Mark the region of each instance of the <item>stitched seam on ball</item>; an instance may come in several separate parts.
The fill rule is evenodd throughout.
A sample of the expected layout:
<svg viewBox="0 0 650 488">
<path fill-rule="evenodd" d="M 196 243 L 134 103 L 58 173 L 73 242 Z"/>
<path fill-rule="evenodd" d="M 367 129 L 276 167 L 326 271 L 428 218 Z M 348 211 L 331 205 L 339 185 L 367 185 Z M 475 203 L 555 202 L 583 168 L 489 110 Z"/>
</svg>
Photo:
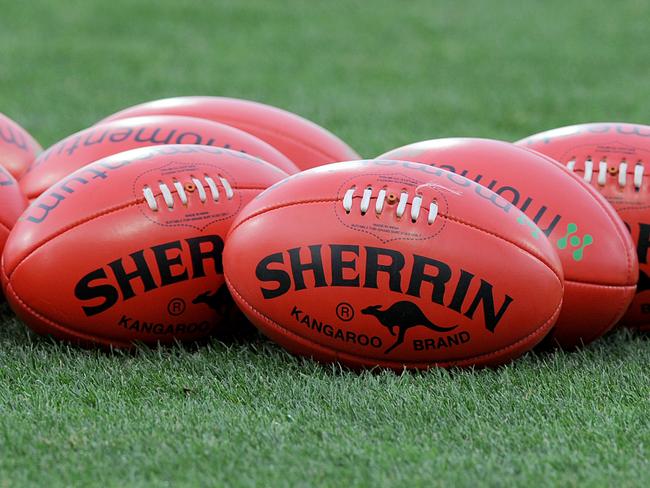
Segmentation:
<svg viewBox="0 0 650 488">
<path fill-rule="evenodd" d="M 577 174 L 579 173 L 583 173 L 586 171 L 582 168 L 576 168 L 573 172 Z M 633 176 L 634 174 L 634 170 L 629 169 L 624 173 L 627 175 Z M 650 178 L 650 173 L 644 173 L 643 178 Z M 595 172 L 597 172 L 594 167 Z M 619 174 L 621 173 L 623 172 L 619 172 Z"/>
<path fill-rule="evenodd" d="M 246 191 L 264 191 L 269 186 L 255 187 L 237 187 L 233 186 L 231 187 L 233 190 Z M 156 192 L 151 191 L 155 198 L 161 197 L 163 191 L 159 190 Z M 170 193 L 178 195 L 177 189 L 173 186 L 169 187 Z M 195 193 L 190 191 L 185 190 L 186 193 Z M 206 201 L 208 200 L 206 197 Z M 203 203 L 205 202 L 200 202 Z"/>
<path fill-rule="evenodd" d="M 233 118 L 229 119 L 239 125 L 255 129 L 261 129 L 265 132 L 272 135 L 281 136 L 288 141 L 291 141 L 311 150 L 316 153 L 326 157 L 336 159 L 337 157 L 324 152 L 315 146 L 313 146 L 304 141 L 295 139 L 295 137 L 283 132 L 278 132 L 275 127 L 269 128 L 252 124 L 247 124 L 242 121 Z M 353 152 L 352 148 L 349 148 L 342 140 L 341 142 L 345 147 Z M 269 144 L 284 155 L 284 153 L 270 143 Z M 288 159 L 290 158 L 285 155 Z M 294 164 L 297 164 L 293 161 Z"/>
<path fill-rule="evenodd" d="M 255 212 L 236 224 L 230 229 L 229 234 L 249 220 L 263 214 L 274 210 L 288 207 L 294 205 L 314 204 L 319 203 L 335 202 L 339 200 L 338 198 L 332 198 L 328 199 L 321 199 L 307 200 L 295 202 L 295 201 L 279 203 L 279 204 L 264 207 Z"/>
<path fill-rule="evenodd" d="M 498 355 L 516 347 L 538 334 L 544 332 L 544 329 L 549 329 L 553 320 L 557 317 L 562 305 L 561 299 L 551 315 L 537 328 L 531 333 L 515 342 L 497 350 L 477 356 L 459 359 L 452 359 L 439 362 L 434 362 L 430 365 L 449 366 L 460 365 L 464 363 L 473 362 L 477 360 L 489 359 L 489 357 Z M 341 355 L 341 351 L 318 343 L 308 338 L 301 336 L 293 331 L 282 326 L 251 305 L 237 290 L 225 274 L 224 276 L 225 280 L 228 285 L 230 290 L 253 312 L 266 322 L 290 336 L 294 336 L 302 340 L 333 353 L 337 356 Z M 419 361 L 411 361 L 399 360 L 397 364 L 426 364 Z M 373 358 L 368 356 L 359 356 L 364 360 L 373 360 Z M 343 354 L 354 357 L 348 353 L 343 352 Z"/>
<path fill-rule="evenodd" d="M 458 218 L 445 215 L 441 215 L 441 217 L 449 220 L 492 236 L 498 239 L 508 243 L 521 250 L 533 257 L 549 268 L 562 284 L 563 279 L 553 266 L 552 267 L 543 255 L 539 255 L 524 247 L 500 235 L 467 222 Z"/>
<path fill-rule="evenodd" d="M 593 332 L 593 334 L 589 336 L 590 342 L 596 340 L 609 331 L 614 328 L 622 316 L 629 306 L 633 296 L 629 299 L 622 299 L 619 303 L 614 314 L 610 316 L 619 318 L 616 320 L 612 320 Z M 605 288 L 626 288 L 632 291 L 636 289 L 636 285 L 629 285 L 618 287 L 608 286 Z M 582 283 L 576 283 L 569 281 L 569 283 L 581 286 L 592 286 Z M 600 284 L 596 286 L 602 287 Z"/>
<path fill-rule="evenodd" d="M 633 211 L 636 210 L 645 210 L 649 208 L 650 208 L 650 205 L 641 205 L 637 206 L 634 206 L 618 207 L 617 211 L 619 212 L 631 210 Z M 650 176 L 650 172 L 649 175 L 647 176 Z"/>
<path fill-rule="evenodd" d="M 565 278 L 564 283 L 569 283 L 577 286 L 598 288 L 617 289 L 627 289 L 625 288 L 635 289 L 637 285 L 635 284 L 611 285 L 595 283 L 570 279 Z"/>
<path fill-rule="evenodd" d="M 505 242 L 507 242 L 531 256 L 539 261 L 552 271 L 561 283 L 563 280 L 558 273 L 543 256 L 537 254 L 504 237 L 454 217 L 438 213 L 438 217 L 447 219 L 460 224 L 492 236 Z M 238 228 L 250 219 L 271 211 L 296 205 L 325 203 L 338 201 L 341 199 L 335 198 L 330 199 L 321 199 L 287 202 L 263 208 L 250 215 L 229 230 L 228 235 L 231 235 Z"/>
<path fill-rule="evenodd" d="M 7 281 L 7 290 L 9 290 L 11 294 L 22 306 L 25 309 L 34 316 L 50 325 L 50 326 L 67 334 L 76 336 L 79 340 L 86 340 L 95 343 L 99 343 L 104 346 L 125 347 L 130 347 L 129 343 L 118 341 L 107 342 L 105 338 L 84 334 L 74 330 L 67 328 L 42 314 L 21 299 L 15 291 L 11 282 Z M 1 272 L 6 275 L 3 267 Z"/>
<path fill-rule="evenodd" d="M 130 207 L 138 205 L 144 202 L 144 198 L 142 198 L 117 206 L 112 207 L 67 225 L 63 227 L 55 233 L 40 241 L 24 256 L 16 264 L 11 271 L 6 275 L 9 280 L 11 276 L 15 271 L 28 257 L 49 242 L 69 231 L 84 224 L 109 214 L 123 210 Z"/>
</svg>

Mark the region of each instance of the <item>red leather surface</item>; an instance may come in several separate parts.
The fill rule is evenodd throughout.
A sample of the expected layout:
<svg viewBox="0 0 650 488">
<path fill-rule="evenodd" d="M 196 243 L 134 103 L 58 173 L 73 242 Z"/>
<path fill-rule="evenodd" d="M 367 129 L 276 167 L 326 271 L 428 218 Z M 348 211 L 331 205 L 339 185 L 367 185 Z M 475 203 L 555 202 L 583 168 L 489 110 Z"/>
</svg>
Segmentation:
<svg viewBox="0 0 650 488">
<path fill-rule="evenodd" d="M 626 325 L 650 331 L 650 286 L 648 278 L 650 271 L 648 263 L 648 249 L 650 245 L 650 202 L 649 198 L 650 126 L 624 123 L 591 123 L 560 128 L 540 133 L 521 140 L 517 144 L 544 154 L 565 165 L 573 160 L 575 175 L 584 179 L 587 160 L 592 160 L 593 172 L 590 182 L 611 204 L 625 223 L 636 246 L 640 271 L 639 284 L 636 295 L 621 322 Z M 634 171 L 637 164 L 643 166 L 645 170 L 639 189 L 634 186 Z M 605 161 L 607 170 L 603 184 L 597 182 L 600 161 Z M 621 186 L 619 182 L 621 162 L 626 162 L 625 184 Z M 605 256 L 606 261 L 611 261 L 612 256 Z"/>
<path fill-rule="evenodd" d="M 241 153 L 208 146 L 169 145 L 139 149 L 115 155 L 96 162 L 70 175 L 70 193 L 54 187 L 37 199 L 21 217 L 6 245 L 2 263 L 3 284 L 10 305 L 21 319 L 37 332 L 86 344 L 129 346 L 133 340 L 148 343 L 195 339 L 206 335 L 221 324 L 225 311 L 219 298 L 225 291 L 221 269 L 221 244 L 237 212 L 261 190 L 287 176 L 281 170 L 263 161 Z M 212 178 L 219 193 L 219 200 L 215 201 L 208 185 L 203 183 L 207 198 L 203 202 L 193 178 L 206 183 L 208 176 Z M 152 210 L 144 196 L 144 187 L 152 189 L 159 210 Z M 172 199 L 172 209 L 167 206 L 160 183 L 166 184 Z M 173 182 L 179 182 L 186 190 L 187 203 L 183 202 Z M 226 198 L 226 188 L 220 177 L 232 186 L 232 198 Z M 118 279 L 119 274 L 136 273 L 135 277 Z"/>
<path fill-rule="evenodd" d="M 224 272 L 233 296 L 246 315 L 266 334 L 295 353 L 312 356 L 323 361 L 338 360 L 352 366 L 407 367 L 493 365 L 513 359 L 539 342 L 556 320 L 562 298 L 562 273 L 559 258 L 544 235 L 533 236 L 535 227 L 519 210 L 492 192 L 464 178 L 426 165 L 396 161 L 364 161 L 329 165 L 300 173 L 271 187 L 252 202 L 239 214 L 227 239 L 224 255 Z M 488 289 L 497 312 L 509 300 L 498 323 L 490 330 L 483 305 L 469 311 L 480 289 Z M 378 191 L 382 188 L 392 195 L 410 194 L 406 214 L 397 216 L 398 203 L 386 203 L 380 214 L 375 213 Z M 364 188 L 373 188 L 369 210 L 363 215 L 360 208 Z M 316 257 L 322 260 L 322 271 L 306 270 L 300 273 L 298 264 L 308 265 Z M 411 216 L 415 194 L 422 196 L 423 206 L 414 223 Z M 349 214 L 342 203 L 347 190 L 356 187 Z M 428 223 L 429 204 L 435 200 L 439 209 L 433 223 Z M 439 331 L 425 325 L 424 320 L 452 331 Z M 405 331 L 402 344 L 395 344 L 401 328 Z M 410 312 L 397 302 L 410 302 Z M 295 280 L 302 275 L 305 288 Z M 280 287 L 284 293 L 269 297 Z M 379 316 L 391 326 L 382 325 Z M 380 267 L 392 269 L 393 275 Z"/>
<path fill-rule="evenodd" d="M 551 338 L 563 348 L 570 348 L 593 341 L 612 328 L 633 297 L 638 273 L 634 246 L 629 234 L 613 209 L 598 192 L 564 167 L 549 158 L 506 142 L 482 139 L 459 138 L 424 141 L 395 149 L 378 157 L 416 161 L 456 172 L 492 189 L 524 211 L 546 233 L 561 259 L 566 283 L 563 307 Z M 570 225 L 576 229 L 570 233 Z"/>
<path fill-rule="evenodd" d="M 120 152 L 141 147 L 165 144 L 199 144 L 225 148 L 243 152 L 262 159 L 280 168 L 287 173 L 297 172 L 298 168 L 286 157 L 267 143 L 241 130 L 219 123 L 197 118 L 177 116 L 148 116 L 119 120 L 91 127 L 67 137 L 44 151 L 30 166 L 20 181 L 21 187 L 29 199 L 35 198 L 52 185 L 79 168 L 97 160 Z"/>
<path fill-rule="evenodd" d="M 145 103 L 125 109 L 104 119 L 103 122 L 128 117 L 146 115 L 180 115 L 198 117 L 224 123 L 248 132 L 272 145 L 294 162 L 301 170 L 329 163 L 359 159 L 359 155 L 339 138 L 325 129 L 310 121 L 290 112 L 257 102 L 224 97 L 193 96 L 164 99 Z"/>
<path fill-rule="evenodd" d="M 14 178 L 19 179 L 27 168 L 42 150 L 40 144 L 23 128 L 14 121 L 0 112 L 0 165 L 8 170 Z"/>
</svg>

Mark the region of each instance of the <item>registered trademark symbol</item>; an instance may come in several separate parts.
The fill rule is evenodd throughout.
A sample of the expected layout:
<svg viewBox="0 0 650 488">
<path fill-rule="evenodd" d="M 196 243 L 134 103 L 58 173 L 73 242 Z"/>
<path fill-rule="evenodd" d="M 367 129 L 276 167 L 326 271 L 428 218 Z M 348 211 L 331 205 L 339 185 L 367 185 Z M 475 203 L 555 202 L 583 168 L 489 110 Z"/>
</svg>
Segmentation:
<svg viewBox="0 0 650 488">
<path fill-rule="evenodd" d="M 336 310 L 336 314 L 339 319 L 345 322 L 351 321 L 354 317 L 354 310 L 352 306 L 346 302 L 342 302 L 337 305 Z"/>
<path fill-rule="evenodd" d="M 185 311 L 186 307 L 185 301 L 180 298 L 174 298 L 168 303 L 167 309 L 170 315 L 175 316 L 181 315 Z"/>
</svg>

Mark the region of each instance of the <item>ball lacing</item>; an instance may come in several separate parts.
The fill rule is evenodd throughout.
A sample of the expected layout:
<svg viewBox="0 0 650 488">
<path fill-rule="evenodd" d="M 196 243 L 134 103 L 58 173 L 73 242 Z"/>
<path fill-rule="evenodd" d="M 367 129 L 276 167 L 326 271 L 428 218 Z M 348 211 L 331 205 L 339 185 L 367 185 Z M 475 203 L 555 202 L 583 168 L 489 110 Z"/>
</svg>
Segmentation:
<svg viewBox="0 0 650 488">
<path fill-rule="evenodd" d="M 620 161 L 618 167 L 613 166 L 608 168 L 607 158 L 603 158 L 598 162 L 597 177 L 596 181 L 599 186 L 605 186 L 608 175 L 613 176 L 617 175 L 618 185 L 623 189 L 627 184 L 627 176 L 628 162 L 624 159 Z M 638 161 L 634 166 L 634 171 L 632 183 L 636 191 L 640 190 L 642 185 L 645 170 L 642 162 Z M 594 173 L 594 162 L 589 155 L 584 162 L 584 173 L 583 178 L 587 183 L 591 183 Z M 566 164 L 567 168 L 571 171 L 575 171 L 577 158 L 573 156 Z"/>
<path fill-rule="evenodd" d="M 397 200 L 396 196 L 387 192 L 386 188 L 381 188 L 377 193 L 374 211 L 376 215 L 380 215 L 387 204 L 392 205 Z M 410 218 L 413 223 L 417 221 L 421 212 L 423 201 L 422 195 L 416 193 L 411 202 Z M 361 215 L 365 215 L 370 207 L 373 191 L 372 186 L 367 186 L 363 191 L 360 204 L 360 211 Z M 396 216 L 401 219 L 406 212 L 407 206 L 409 202 L 409 194 L 405 189 L 400 192 L 396 210 Z M 353 204 L 353 198 L 357 188 L 353 186 L 345 192 L 342 203 L 346 213 L 350 214 Z M 438 213 L 438 204 L 433 200 L 429 205 L 428 210 L 427 222 L 430 226 L 434 222 Z"/>
<path fill-rule="evenodd" d="M 187 205 L 189 200 L 187 192 L 197 191 L 199 199 L 202 203 L 206 202 L 208 198 L 207 188 L 213 201 L 218 202 L 220 198 L 220 191 L 214 178 L 208 175 L 204 175 L 202 180 L 191 175 L 192 184 L 185 185 L 176 179 L 173 180 L 172 185 L 183 206 Z M 175 205 L 174 194 L 167 183 L 159 180 L 158 187 L 163 198 L 165 204 L 169 210 L 173 210 Z M 159 211 L 159 207 L 154 191 L 149 185 L 145 185 L 142 190 L 146 203 L 152 211 Z M 226 178 L 218 175 L 217 179 L 221 184 L 225 193 L 226 199 L 231 200 L 234 194 L 232 187 Z"/>
</svg>

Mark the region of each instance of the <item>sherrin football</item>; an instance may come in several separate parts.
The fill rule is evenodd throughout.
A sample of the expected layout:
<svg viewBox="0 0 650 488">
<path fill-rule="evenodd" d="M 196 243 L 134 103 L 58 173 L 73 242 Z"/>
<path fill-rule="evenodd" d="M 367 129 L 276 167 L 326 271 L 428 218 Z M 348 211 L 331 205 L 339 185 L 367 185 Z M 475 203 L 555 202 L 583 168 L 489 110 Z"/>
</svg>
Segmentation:
<svg viewBox="0 0 650 488">
<path fill-rule="evenodd" d="M 270 144 L 288 157 L 301 169 L 305 169 L 333 162 L 359 159 L 359 155 L 345 143 L 329 131 L 306 119 L 295 114 L 279 108 L 253 101 L 224 97 L 198 96 L 188 96 L 156 100 L 127 108 L 106 118 L 102 122 L 143 115 L 182 115 L 203 118 L 227 124 L 250 133 Z"/>
<path fill-rule="evenodd" d="M 0 165 L 9 171 L 15 179 L 19 179 L 28 167 L 42 150 L 40 145 L 26 130 L 13 120 L 0 112 Z"/>
<path fill-rule="evenodd" d="M 591 123 L 565 127 L 543 132 L 521 140 L 517 144 L 544 154 L 557 161 L 600 192 L 616 210 L 630 232 L 638 254 L 639 276 L 636 294 L 621 323 L 628 326 L 650 331 L 650 265 L 647 260 L 650 247 L 650 188 L 649 184 L 650 144 L 650 126 L 625 123 Z M 599 266 L 608 265 L 618 256 L 603 256 Z"/>
<path fill-rule="evenodd" d="M 538 153 L 501 141 L 467 138 L 452 138 L 419 142 L 389 151 L 378 158 L 399 159 L 420 162 L 460 174 L 494 191 L 521 210 L 534 221 L 555 247 L 563 266 L 565 291 L 561 313 L 555 326 L 548 338 L 549 342 L 568 349 L 591 342 L 609 330 L 618 322 L 633 298 L 638 274 L 638 267 L 633 243 L 627 231 L 614 210 L 598 192 L 553 160 Z"/>
<path fill-rule="evenodd" d="M 504 198 L 462 176 L 426 165 L 403 161 L 376 160 L 331 164 L 294 175 L 264 191 L 238 215 L 227 238 L 224 254 L 224 271 L 228 287 L 240 308 L 263 333 L 294 353 L 326 362 L 338 361 L 352 367 L 425 368 L 432 366 L 473 366 L 498 365 L 519 356 L 542 340 L 556 321 L 562 301 L 563 280 L 560 262 L 554 247 L 529 218 Z"/>
<path fill-rule="evenodd" d="M 284 178 L 286 174 L 274 166 L 244 153 L 209 146 L 169 145 L 132 150 L 97 161 L 75 172 L 34 201 L 22 215 L 8 239 L 2 259 L 2 283 L 8 302 L 20 319 L 36 332 L 88 346 L 93 345 L 128 347 L 136 341 L 148 344 L 200 339 L 223 325 L 230 298 L 223 281 L 222 254 L 224 239 L 233 219 L 242 207 L 266 187 Z"/>
<path fill-rule="evenodd" d="M 74 171 L 90 163 L 113 154 L 140 147 L 175 144 L 194 144 L 221 147 L 247 153 L 275 165 L 288 173 L 294 173 L 299 170 L 289 159 L 274 148 L 252 135 L 238 129 L 219 123 L 197 118 L 177 116 L 150 116 L 124 119 L 94 126 L 71 135 L 49 147 L 32 163 L 20 181 L 21 188 L 27 197 L 31 200 L 37 197 L 49 187 Z"/>
</svg>

